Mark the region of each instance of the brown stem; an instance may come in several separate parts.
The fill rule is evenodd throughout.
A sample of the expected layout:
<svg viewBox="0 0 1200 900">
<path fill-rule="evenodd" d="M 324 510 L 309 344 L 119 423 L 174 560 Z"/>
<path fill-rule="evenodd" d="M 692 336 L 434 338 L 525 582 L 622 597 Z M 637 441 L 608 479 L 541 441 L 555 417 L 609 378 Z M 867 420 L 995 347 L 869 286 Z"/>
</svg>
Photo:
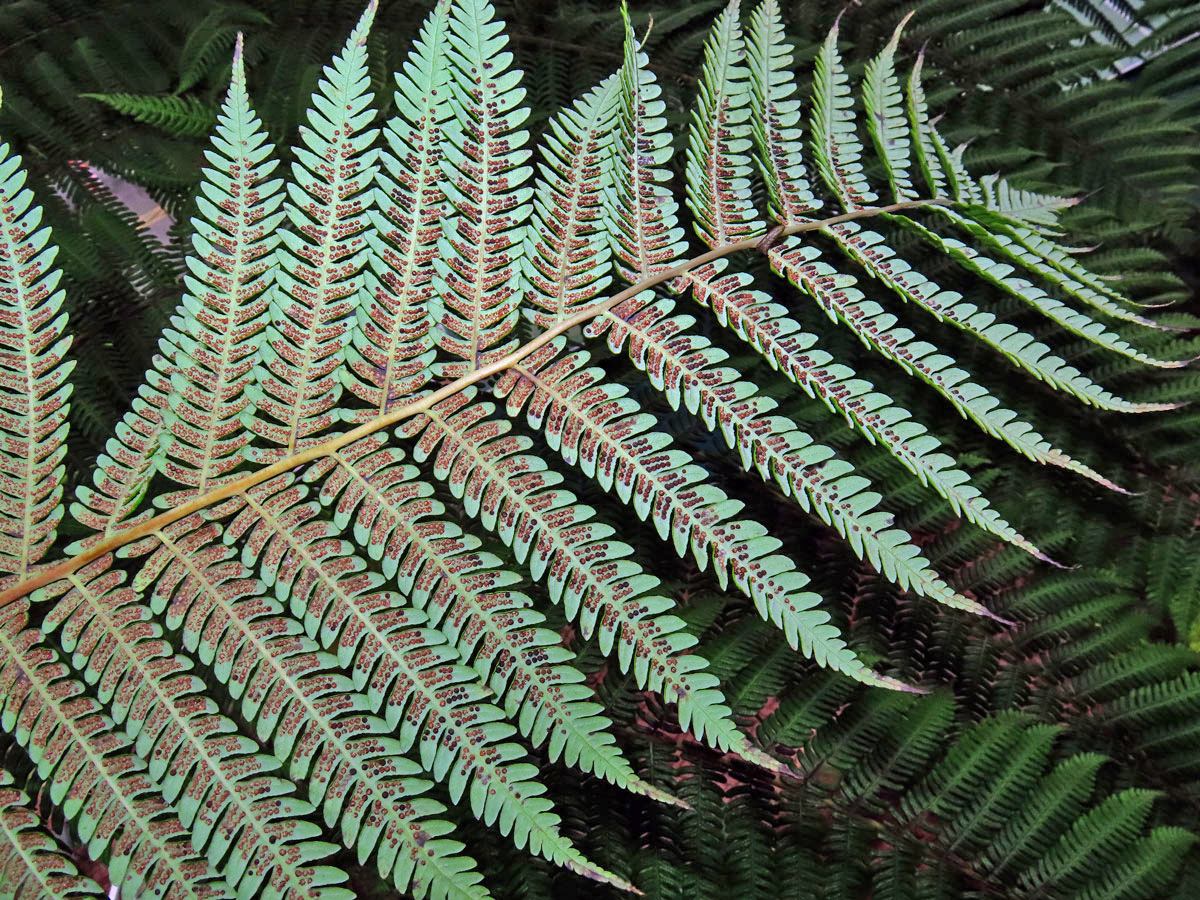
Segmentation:
<svg viewBox="0 0 1200 900">
<path fill-rule="evenodd" d="M 548 328 L 535 338 L 504 357 L 397 409 L 376 417 L 348 432 L 255 471 L 93 544 L 78 554 L 42 569 L 32 576 L 0 593 L 0 607 L 70 574 L 89 562 L 124 545 L 152 534 L 189 515 L 251 488 L 289 470 L 324 457 L 366 436 L 424 412 L 467 387 L 512 367 L 555 338 L 645 290 L 684 274 L 692 269 L 739 251 L 754 250 L 764 241 L 802 232 L 818 230 L 844 222 L 942 203 L 937 200 L 916 200 L 859 209 L 823 220 L 792 223 L 761 235 L 718 247 L 644 279 L 612 296 L 591 305 Z"/>
</svg>

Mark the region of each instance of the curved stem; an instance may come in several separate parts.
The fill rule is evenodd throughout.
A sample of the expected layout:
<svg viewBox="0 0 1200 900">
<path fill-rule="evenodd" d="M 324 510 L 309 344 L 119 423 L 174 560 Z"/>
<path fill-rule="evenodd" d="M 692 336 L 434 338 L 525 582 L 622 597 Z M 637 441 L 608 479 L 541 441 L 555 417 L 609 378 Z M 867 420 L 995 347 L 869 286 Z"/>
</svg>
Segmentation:
<svg viewBox="0 0 1200 900">
<path fill-rule="evenodd" d="M 76 555 L 41 569 L 23 581 L 0 592 L 0 607 L 72 573 L 92 560 L 157 531 L 187 516 L 299 466 L 323 458 L 366 436 L 424 412 L 467 387 L 509 369 L 558 336 L 648 289 L 684 274 L 690 270 L 736 252 L 757 249 L 764 239 L 823 229 L 844 222 L 945 203 L 940 200 L 913 200 L 877 207 L 866 207 L 826 219 L 792 223 L 757 236 L 718 247 L 648 277 L 612 296 L 586 307 L 542 332 L 537 337 L 505 356 L 401 407 L 376 417 L 350 431 L 255 471 L 97 542 Z"/>
</svg>

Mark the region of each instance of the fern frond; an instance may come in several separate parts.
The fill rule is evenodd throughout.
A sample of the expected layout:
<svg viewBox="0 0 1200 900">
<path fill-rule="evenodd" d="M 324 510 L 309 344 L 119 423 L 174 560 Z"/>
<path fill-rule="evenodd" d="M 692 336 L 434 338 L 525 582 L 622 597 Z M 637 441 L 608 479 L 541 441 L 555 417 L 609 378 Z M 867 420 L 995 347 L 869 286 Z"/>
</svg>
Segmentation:
<svg viewBox="0 0 1200 900">
<path fill-rule="evenodd" d="M 451 797 L 457 803 L 469 787 L 472 812 L 488 825 L 499 820 L 500 832 L 511 835 L 518 848 L 526 847 L 564 867 L 599 880 L 612 881 L 616 878 L 588 861 L 557 829 L 558 817 L 544 791 L 519 744 L 504 741 L 514 732 L 499 709 L 483 701 L 488 692 L 439 631 L 424 627 L 426 616 L 404 608 L 393 593 L 373 591 L 381 580 L 364 573 L 364 561 L 348 553 L 340 540 L 332 540 L 333 524 L 316 518 L 316 504 L 303 502 L 305 489 L 283 476 L 242 494 L 245 507 L 224 530 L 227 542 L 243 539 L 243 561 L 260 559 L 263 578 L 320 636 L 322 645 L 336 649 L 339 663 L 355 672 L 355 688 L 364 691 L 373 710 L 394 727 L 404 721 L 398 737 L 404 750 L 417 747 L 422 766 L 439 780 L 446 780 Z"/>
<path fill-rule="evenodd" d="M 806 332 L 763 292 L 748 287 L 753 278 L 744 272 L 721 275 L 717 266 L 696 269 L 689 282 L 694 300 L 712 309 L 721 324 L 732 328 L 738 336 L 756 349 L 771 365 L 806 392 L 840 414 L 872 443 L 879 443 L 917 477 L 951 502 L 953 510 L 978 526 L 1042 558 L 1042 553 L 995 512 L 948 455 L 936 451 L 940 443 L 905 410 L 892 405 L 890 398 L 816 346 L 817 338 Z M 1044 450 L 1050 449 L 1035 432 L 1024 436 L 1025 445 Z"/>
<path fill-rule="evenodd" d="M 194 853 L 186 832 L 175 812 L 154 789 L 143 765 L 132 752 L 131 742 L 116 732 L 99 704 L 85 694 L 82 685 L 68 677 L 69 670 L 42 641 L 39 630 L 24 628 L 28 607 L 24 601 L 5 606 L 0 624 L 0 683 L 3 687 L 0 726 L 26 748 L 49 789 L 50 798 L 73 823 L 91 858 L 106 860 L 111 882 L 135 897 L 143 891 L 169 898 L 204 900 L 236 896 L 203 859 Z"/>
<path fill-rule="evenodd" d="M 54 898 L 58 900 L 75 900 L 79 898 L 102 898 L 107 896 L 92 879 L 81 874 L 42 825 L 37 813 L 29 807 L 29 797 L 15 786 L 11 775 L 6 771 L 0 771 L 0 851 L 0 889 L 15 900 L 36 900 L 40 898 Z"/>
<path fill-rule="evenodd" d="M 405 747 L 395 736 L 395 719 L 404 716 L 404 706 L 390 707 L 389 722 L 375 716 L 377 705 L 337 671 L 336 660 L 320 652 L 297 621 L 283 617 L 280 605 L 265 596 L 263 587 L 219 540 L 220 528 L 193 516 L 121 551 L 124 556 L 149 555 L 131 584 L 135 590 L 147 590 L 150 607 L 215 676 L 226 688 L 276 758 L 289 761 L 289 779 L 307 785 L 309 803 L 322 810 L 327 827 L 340 827 L 343 843 L 366 857 L 375 852 L 380 873 L 404 891 L 411 886 L 415 894 L 478 900 L 486 896 L 472 860 L 461 856 L 462 843 L 443 837 L 453 829 L 438 817 L 444 810 L 437 802 L 419 797 L 427 785 L 416 777 L 422 768 L 404 757 Z"/>
<path fill-rule="evenodd" d="M 518 319 L 521 228 L 529 214 L 532 189 L 524 186 L 533 170 L 525 164 L 531 152 L 524 148 L 528 132 L 518 129 L 530 112 L 521 105 L 525 90 L 519 86 L 521 71 L 509 69 L 513 54 L 503 49 L 508 40 L 488 0 L 460 0 L 451 7 L 449 44 L 451 117 L 444 127 L 443 159 L 444 190 L 457 215 L 445 222 L 435 261 L 435 293 L 431 303 L 431 316 L 440 326 L 435 336 L 441 349 L 462 361 L 441 363 L 439 373 L 452 378 L 474 371 L 505 355 L 517 345 L 509 337 Z"/>
<path fill-rule="evenodd" d="M 320 861 L 336 847 L 316 840 L 320 830 L 301 819 L 314 811 L 312 805 L 288 796 L 295 788 L 287 781 L 269 774 L 282 767 L 278 760 L 260 753 L 257 744 L 238 735 L 236 725 L 218 713 L 215 704 L 203 694 L 204 682 L 189 673 L 191 661 L 172 651 L 150 613 L 124 581 L 124 573 L 112 569 L 109 555 L 37 594 L 38 601 L 57 600 L 42 624 L 43 632 L 57 632 L 63 648 L 132 741 L 136 753 L 148 764 L 148 775 L 161 789 L 166 800 L 179 807 L 181 824 L 188 829 L 194 849 L 205 856 L 235 891 L 279 898 L 308 897 L 327 900 L 346 897 L 346 891 L 334 886 L 348 879 L 345 873 Z"/>
<path fill-rule="evenodd" d="M 195 96 L 167 96 L 120 94 L 83 93 L 80 97 L 101 102 L 122 114 L 130 117 L 135 121 L 159 128 L 173 135 L 193 136 L 210 134 L 220 114 Z"/>
<path fill-rule="evenodd" d="M 0 144 L 0 389 L 0 513 L 0 574 L 22 580 L 52 546 L 63 512 L 62 489 L 71 386 L 66 382 L 75 364 L 65 357 L 72 340 L 66 334 L 65 292 L 58 286 L 63 273 L 53 266 L 58 248 L 50 243 L 50 229 L 42 224 L 42 210 L 27 186 L 21 157 L 12 152 L 8 144 Z"/>
<path fill-rule="evenodd" d="M 611 540 L 613 528 L 592 520 L 593 510 L 576 503 L 573 493 L 557 487 L 562 477 L 546 467 L 543 460 L 528 453 L 529 439 L 511 435 L 508 422 L 487 419 L 493 410 L 491 403 L 468 406 L 472 392 L 431 410 L 414 455 L 420 462 L 436 452 L 434 470 L 458 496 L 471 498 L 465 509 L 501 538 L 537 579 L 548 576 L 550 595 L 589 639 L 595 632 L 603 652 L 616 651 L 620 669 L 633 673 L 640 687 L 659 691 L 678 705 L 681 726 L 692 729 L 698 738 L 775 771 L 780 764 L 752 746 L 736 727 L 703 657 L 681 653 L 695 643 L 678 617 L 664 614 L 675 606 L 669 599 L 652 593 L 660 583 L 629 558 L 634 550 L 627 543 Z"/>
<path fill-rule="evenodd" d="M 246 426 L 274 448 L 255 452 L 263 461 L 282 457 L 320 441 L 319 434 L 338 421 L 337 407 L 342 388 L 338 379 L 363 285 L 361 273 L 370 255 L 366 236 L 377 150 L 372 148 L 379 131 L 369 126 L 375 116 L 366 57 L 366 41 L 378 3 L 371 0 L 339 55 L 323 71 L 309 111 L 307 129 L 303 127 L 283 210 L 293 230 L 280 232 L 276 277 L 264 350 L 256 370 L 256 383 L 247 392 L 254 410 Z"/>
<path fill-rule="evenodd" d="M 438 628 L 502 702 L 506 715 L 537 745 L 547 743 L 551 762 L 559 759 L 623 788 L 669 802 L 674 801 L 637 777 L 607 732 L 610 723 L 598 710 L 580 672 L 568 664 L 572 655 L 559 646 L 559 636 L 537 625 L 544 621 L 527 596 L 510 588 L 521 581 L 516 574 L 499 567 L 497 557 L 479 551 L 480 541 L 447 521 L 427 521 L 444 511 L 440 503 L 427 499 L 433 490 L 396 449 L 384 447 L 380 438 L 369 438 L 337 452 L 328 462 L 311 467 L 304 480 L 321 482 L 321 501 L 335 506 L 334 524 L 341 530 L 351 526 L 388 578 L 394 578 L 411 603 L 430 617 L 430 625 Z M 293 596 L 293 608 L 303 610 L 312 606 Z"/>
<path fill-rule="evenodd" d="M 1026 303 L 1060 326 L 1064 331 L 1086 339 L 1096 345 L 1147 365 L 1159 368 L 1182 368 L 1192 360 L 1164 360 L 1153 357 L 1137 349 L 1123 338 L 1105 329 L 1103 324 L 1055 299 L 1038 286 L 1025 278 L 1012 276 L 1013 267 L 988 258 L 962 242 L 939 234 L 907 218 L 900 217 L 895 221 L 919 234 L 932 245 L 960 264 L 965 269 L 1010 295 Z M 1163 331 L 1166 327 L 1130 313 L 1118 317 Z"/>
<path fill-rule="evenodd" d="M 867 515 L 877 500 L 873 493 L 864 493 L 865 479 L 850 477 L 848 463 L 828 463 L 831 451 L 816 444 L 798 452 L 812 441 L 793 427 L 785 449 L 778 444 L 783 436 L 761 416 L 761 400 L 751 407 L 747 386 L 723 385 L 736 398 L 727 411 L 715 412 L 712 398 L 700 401 L 696 384 L 687 387 L 691 408 L 704 401 L 710 428 L 715 416 L 721 419 L 727 440 L 733 445 L 734 419 L 740 417 L 743 464 L 749 467 L 750 454 L 756 454 L 764 478 L 771 469 L 781 476 L 786 494 L 795 488 L 796 497 L 805 507 L 811 501 L 822 518 L 850 539 L 853 548 L 904 588 L 912 587 L 951 605 L 982 612 L 982 608 L 942 588 L 900 532 L 877 534 L 886 514 Z M 745 158 L 740 151 L 750 146 L 749 129 L 743 122 L 750 100 L 745 68 L 731 62 L 743 53 L 736 4 L 731 4 L 715 26 L 709 45 L 699 114 L 693 118 L 688 160 L 689 201 L 697 217 L 700 234 L 710 246 L 718 246 L 764 229 L 750 201 Z M 637 171 L 625 173 L 627 183 L 655 185 L 656 173 L 627 151 L 620 165 L 633 165 Z M 624 213 L 625 218 L 646 219 L 670 213 L 665 201 L 661 209 L 635 209 Z M 640 267 L 629 243 L 618 247 L 618 256 L 633 271 Z M 700 273 L 692 272 L 681 282 L 691 281 L 696 298 L 709 293 Z M 623 344 L 624 326 L 611 311 L 606 315 L 618 329 L 614 350 Z M 673 377 L 700 377 L 671 360 Z M 639 308 L 631 300 L 630 308 L 617 311 L 628 318 Z M 725 381 L 709 371 L 708 386 Z M 589 334 L 598 334 L 607 324 L 589 326 Z M 667 398 L 678 407 L 678 386 Z M 664 362 L 669 359 L 660 348 L 654 355 Z M 764 427 L 773 432 L 770 440 L 762 437 Z M 633 353 L 635 360 L 643 358 L 644 348 Z M 813 475 L 815 465 L 829 470 Z M 758 442 L 745 436 L 758 431 Z M 664 385 L 652 376 L 652 382 L 662 390 Z M 668 261 L 661 250 L 656 260 Z M 776 416 L 773 426 L 783 426 Z M 627 98 L 627 107 L 637 98 Z M 715 276 L 716 265 L 708 267 Z"/>
<path fill-rule="evenodd" d="M 583 352 L 562 356 L 563 339 L 551 342 L 510 371 L 495 387 L 498 396 L 507 398 L 506 411 L 514 418 L 523 411 L 531 427 L 544 430 L 549 446 L 632 508 L 641 519 L 651 519 L 662 540 L 671 540 L 681 558 L 690 552 L 702 571 L 711 559 L 723 589 L 731 579 L 753 601 L 762 617 L 781 627 L 790 644 L 823 665 L 868 682 L 904 689 L 897 681 L 874 673 L 845 645 L 826 613 L 815 608 L 822 598 L 806 588 L 808 580 L 790 560 L 774 553 L 780 544 L 756 521 L 734 518 L 743 506 L 714 485 L 686 452 L 670 448 L 670 436 L 651 430 L 652 417 L 640 412 L 623 387 L 600 381 L 600 370 L 585 368 L 588 357 Z M 952 591 L 945 599 L 956 602 Z"/>
<path fill-rule="evenodd" d="M 673 306 L 666 299 L 638 310 L 620 307 L 607 313 L 610 348 L 619 353 L 629 341 L 631 357 L 677 410 L 684 398 L 691 412 L 700 413 L 711 430 L 719 426 L 730 449 L 739 451 L 744 469 L 756 468 L 764 479 L 774 479 L 784 492 L 836 530 L 849 542 L 854 552 L 904 589 L 911 589 L 953 607 L 989 615 L 987 609 L 944 588 L 904 531 L 890 527 L 891 515 L 874 509 L 882 498 L 849 464 L 782 416 L 769 414 L 777 405 L 727 367 L 718 366 L 727 356 L 700 336 L 681 333 L 693 323 L 689 316 L 667 318 Z M 1033 547 L 1000 519 L 997 525 L 1009 539 L 1028 548 Z"/>
<path fill-rule="evenodd" d="M 1052 882 L 1059 891 L 1079 886 L 1098 865 L 1114 856 L 1118 849 L 1129 845 L 1143 825 L 1157 794 L 1152 791 L 1130 787 L 1111 796 L 1075 821 L 1051 849 L 1022 875 L 1022 886 L 1033 891 Z"/>
<path fill-rule="evenodd" d="M 383 613 L 404 605 L 390 592 L 365 593 L 379 587 L 383 579 L 364 571 L 366 562 L 347 552 L 335 524 L 318 518 L 317 504 L 303 502 L 307 489 L 284 477 L 245 494 L 246 507 L 224 532 L 230 542 L 245 536 L 244 561 L 261 557 L 264 580 L 274 587 L 279 599 L 290 601 L 293 614 L 307 622 L 327 648 L 336 643 L 340 661 L 358 673 L 385 671 L 419 690 L 410 702 L 417 708 L 445 703 L 437 687 L 449 680 L 450 667 L 472 656 L 470 643 L 461 656 L 448 647 L 439 647 L 432 631 L 394 630 L 422 624 L 423 617 L 388 616 Z M 640 783 L 609 742 L 591 737 L 605 722 L 583 722 L 583 708 L 568 705 L 562 687 L 550 687 L 555 682 L 584 680 L 582 675 L 563 668 L 542 673 L 530 659 L 522 666 L 524 679 L 554 691 L 561 702 L 548 704 L 547 716 L 556 712 L 575 733 L 556 730 L 556 743 L 581 734 L 591 747 L 571 746 L 572 754 L 586 753 L 590 769 L 633 790 L 650 788 Z M 470 748 L 476 738 L 451 730 L 445 737 L 426 735 L 421 745 L 423 763 L 429 767 L 441 741 Z M 489 620 L 498 601 L 505 602 L 506 594 L 474 599 L 482 621 L 474 624 L 473 631 L 493 632 L 502 626 Z M 568 859 L 569 844 L 561 851 L 555 848 L 552 823 L 539 821 L 524 828 L 545 831 L 546 857 Z M 363 682 L 364 674 L 355 683 L 373 698 L 388 697 L 392 685 Z M 502 685 L 515 673 L 498 671 L 490 683 L 498 696 L 506 696 Z M 522 819 L 518 803 L 502 798 L 499 802 L 507 818 Z M 510 790 L 532 795 L 544 791 L 536 782 L 515 785 Z M 548 636 L 527 633 L 509 640 L 524 643 L 532 639 L 544 647 Z M 476 660 L 480 679 L 487 679 L 490 667 L 487 653 Z M 495 709 L 485 705 L 471 711 L 478 720 L 487 720 Z M 492 772 L 480 769 L 475 778 L 487 785 L 494 779 Z M 519 691 L 505 698 L 513 707 L 520 707 Z M 499 747 L 505 755 L 516 758 L 516 745 Z M 432 658 L 441 655 L 443 665 L 428 672 Z M 464 749 L 464 763 L 471 764 L 474 754 Z M 452 782 L 451 791 L 456 800 L 462 789 Z M 467 719 L 469 710 L 459 709 L 457 717 Z M 527 713 L 525 732 L 533 729 Z M 529 713 L 536 714 L 539 706 L 531 704 Z M 453 632 L 439 638 L 454 641 Z M 442 569 L 448 575 L 462 570 Z M 354 447 L 345 452 L 353 460 Z M 547 721 L 538 730 L 549 730 Z M 534 651 L 544 658 L 548 651 Z M 505 736 L 497 731 L 492 740 Z M 518 831 L 517 843 L 525 843 Z"/>
<path fill-rule="evenodd" d="M 1098 770 L 1105 760 L 1097 754 L 1079 754 L 1060 762 L 1027 799 L 1022 810 L 998 834 L 991 848 L 984 853 L 980 865 L 995 877 L 1009 871 L 1019 871 L 1035 860 L 1041 847 L 1058 835 L 1064 834 L 1068 824 L 1076 820 L 1093 790 Z"/>
<path fill-rule="evenodd" d="M 770 251 L 771 267 L 813 298 L 829 316 L 847 326 L 867 345 L 934 388 L 960 412 L 987 432 L 1035 461 L 1068 469 L 1114 490 L 1122 490 L 1110 480 L 1051 445 L 1030 425 L 1005 408 L 981 386 L 969 380 L 969 374 L 931 344 L 920 340 L 907 328 L 897 327 L 897 318 L 866 298 L 851 283 L 852 277 L 838 273 L 826 263 L 819 261 L 819 250 L 790 239 Z"/>
</svg>

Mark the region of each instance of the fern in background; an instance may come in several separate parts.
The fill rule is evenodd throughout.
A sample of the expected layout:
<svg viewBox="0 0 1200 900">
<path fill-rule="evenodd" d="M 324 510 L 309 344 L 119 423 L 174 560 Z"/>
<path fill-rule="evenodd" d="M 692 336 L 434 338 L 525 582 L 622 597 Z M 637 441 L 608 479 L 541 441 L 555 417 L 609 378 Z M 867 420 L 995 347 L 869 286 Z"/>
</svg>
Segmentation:
<svg viewBox="0 0 1200 900">
<path fill-rule="evenodd" d="M 510 27 L 485 0 L 439 0 L 407 48 L 406 6 L 371 3 L 354 23 L 316 3 L 285 9 L 198 4 L 165 12 L 123 56 L 104 57 L 89 42 L 138 12 L 118 3 L 102 21 L 84 9 L 54 27 L 81 35 L 71 56 L 38 58 L 39 92 L 6 91 L 6 112 L 25 155 L 2 148 L 4 405 L 0 614 L 2 882 L 12 896 L 348 897 L 538 897 L 582 892 L 685 896 L 1191 897 L 1197 828 L 1195 592 L 1190 560 L 1196 522 L 1188 363 L 1200 352 L 1172 256 L 1193 234 L 1190 88 L 1152 77 L 1153 66 L 1191 51 L 1177 42 L 1125 80 L 1103 77 L 1118 53 L 1063 14 L 1006 3 L 905 10 L 881 0 L 839 16 L 813 5 L 787 24 L 776 0 L 637 15 L 515 6 Z M 138 182 L 175 222 L 164 244 L 106 188 L 102 174 Z M 102 120 L 134 139 L 120 153 L 80 137 Z M 39 3 L 22 28 L 63 17 L 57 3 Z M 101 325 L 134 309 L 130 343 Z M 536 33 L 550 12 L 566 19 L 556 38 Z"/>
</svg>

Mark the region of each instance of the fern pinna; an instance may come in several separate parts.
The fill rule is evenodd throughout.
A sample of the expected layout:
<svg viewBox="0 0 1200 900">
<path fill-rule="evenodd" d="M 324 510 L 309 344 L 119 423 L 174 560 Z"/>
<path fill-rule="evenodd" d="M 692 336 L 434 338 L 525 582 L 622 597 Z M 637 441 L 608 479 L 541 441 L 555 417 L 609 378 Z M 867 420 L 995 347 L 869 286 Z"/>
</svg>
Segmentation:
<svg viewBox="0 0 1200 900">
<path fill-rule="evenodd" d="M 980 343 L 1050 387 L 1100 409 L 1149 414 L 1172 404 L 1123 400 L 1026 331 L 925 277 L 863 222 L 929 243 L 966 276 L 1022 301 L 1069 335 L 1150 367 L 1184 366 L 1137 349 L 1137 329 L 1168 329 L 1061 251 L 1055 215 L 1068 202 L 971 175 L 928 113 L 918 56 L 905 86 L 896 69 L 903 24 L 864 73 L 860 123 L 834 27 L 816 59 L 811 106 L 800 103 L 778 4 L 764 0 L 744 22 L 738 0 L 721 12 L 708 43 L 682 165 L 699 251 L 685 234 L 671 187 L 672 145 L 659 85 L 627 16 L 621 68 L 549 122 L 534 159 L 518 71 L 493 7 L 482 0 L 440 0 L 396 75 L 395 117 L 376 121 L 367 53 L 374 1 L 321 77 L 289 172 L 281 172 L 247 92 L 241 40 L 207 157 L 182 299 L 139 396 L 72 505 L 73 555 L 51 562 L 62 506 L 70 347 L 51 243 L 16 157 L 3 149 L 3 561 L 2 724 L 87 850 L 120 889 L 178 896 L 352 897 L 347 863 L 371 861 L 379 876 L 419 898 L 487 898 L 487 877 L 459 836 L 460 808 L 525 851 L 598 882 L 633 891 L 632 866 L 591 858 L 572 839 L 530 751 L 668 806 L 689 808 L 689 780 L 627 758 L 595 689 L 547 618 L 566 621 L 644 691 L 662 697 L 695 739 L 777 776 L 785 796 L 797 773 L 775 746 L 803 741 L 743 731 L 670 590 L 637 547 L 567 485 L 592 481 L 725 588 L 739 590 L 799 654 L 851 681 L 910 695 L 930 690 L 873 667 L 842 631 L 785 543 L 653 415 L 653 392 L 725 441 L 734 460 L 820 519 L 895 588 L 1006 629 L 1012 623 L 942 577 L 855 465 L 802 427 L 730 360 L 737 342 L 896 460 L 970 525 L 1047 563 L 1054 562 L 1002 515 L 915 415 L 819 345 L 830 342 L 753 267 L 756 254 L 836 323 L 1016 452 L 1119 491 L 1116 483 L 1051 443 L 876 299 L 885 291 Z M 95 887 L 62 858 L 8 781 L 0 806 L 8 878 L 86 897 Z M 1055 856 L 1037 870 L 1013 862 L 1044 818 L 1031 813 L 992 835 L 987 864 L 1020 887 L 1046 891 L 1080 876 Z M 920 780 L 915 762 L 885 776 L 908 781 L 929 812 L 947 808 L 939 767 Z M 1012 743 L 1027 732 L 1006 719 L 970 733 L 952 753 Z M 632 390 L 595 355 L 606 347 L 644 373 L 646 390 Z M 945 708 L 921 711 L 919 749 L 926 757 Z M 1041 767 L 1055 735 L 1031 729 L 1029 759 Z M 882 769 L 856 774 L 864 796 L 886 781 Z M 951 847 L 984 846 L 977 821 Z"/>
</svg>

